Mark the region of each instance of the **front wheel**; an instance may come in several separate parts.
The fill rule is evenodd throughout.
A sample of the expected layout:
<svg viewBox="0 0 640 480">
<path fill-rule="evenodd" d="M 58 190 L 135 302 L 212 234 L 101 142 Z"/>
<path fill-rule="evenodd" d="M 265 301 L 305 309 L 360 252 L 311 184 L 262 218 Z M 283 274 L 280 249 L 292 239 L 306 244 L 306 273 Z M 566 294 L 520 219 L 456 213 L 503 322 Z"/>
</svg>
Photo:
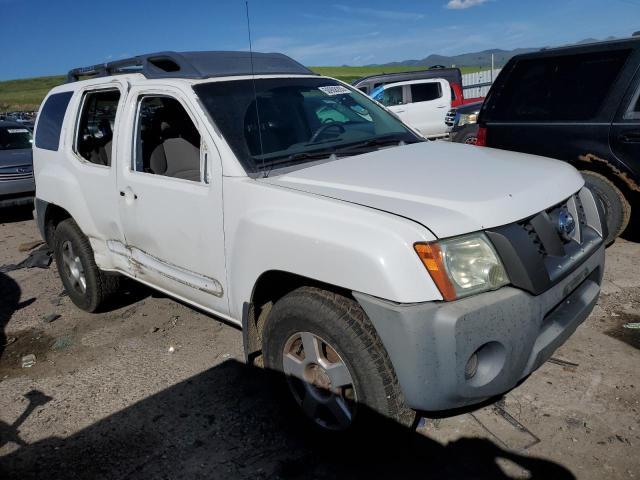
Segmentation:
<svg viewBox="0 0 640 480">
<path fill-rule="evenodd" d="M 96 312 L 119 287 L 119 276 L 100 271 L 95 262 L 92 248 L 87 237 L 82 232 L 76 223 L 71 218 L 61 222 L 56 228 L 54 236 L 54 254 L 59 275 L 69 297 L 77 307 L 88 312 Z"/>
<path fill-rule="evenodd" d="M 386 352 L 364 312 L 354 300 L 318 288 L 304 287 L 291 292 L 276 303 L 270 313 L 263 334 L 263 351 L 265 368 L 284 374 L 282 388 L 308 420 L 324 430 L 341 431 L 356 428 L 365 423 L 365 419 L 381 416 L 406 426 L 415 418 L 413 412 L 404 406 L 396 377 Z"/>
</svg>

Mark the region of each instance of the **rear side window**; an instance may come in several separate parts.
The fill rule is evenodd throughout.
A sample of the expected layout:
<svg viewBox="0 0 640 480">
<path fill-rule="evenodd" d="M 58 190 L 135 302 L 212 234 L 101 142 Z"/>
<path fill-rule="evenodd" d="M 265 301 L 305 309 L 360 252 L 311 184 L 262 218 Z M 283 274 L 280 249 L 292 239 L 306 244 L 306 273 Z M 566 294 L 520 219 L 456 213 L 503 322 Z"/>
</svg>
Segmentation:
<svg viewBox="0 0 640 480">
<path fill-rule="evenodd" d="M 627 111 L 624 116 L 624 119 L 631 120 L 640 120 L 640 87 L 635 94 Z"/>
<path fill-rule="evenodd" d="M 412 84 L 410 86 L 411 90 L 412 102 L 414 103 L 434 100 L 442 97 L 442 91 L 441 86 L 439 82 L 428 82 L 430 83 Z"/>
<path fill-rule="evenodd" d="M 117 90 L 103 90 L 85 93 L 76 140 L 76 152 L 86 160 L 92 163 L 107 166 L 111 166 L 112 144 L 117 108 L 121 93 Z"/>
<path fill-rule="evenodd" d="M 49 96 L 39 114 L 35 143 L 36 147 L 48 150 L 57 151 L 59 146 L 60 134 L 67 107 L 74 92 L 63 92 Z"/>
<path fill-rule="evenodd" d="M 629 54 L 629 50 L 619 50 L 566 56 L 529 59 L 519 61 L 509 75 L 504 88 L 497 98 L 495 107 L 489 111 L 490 120 L 499 121 L 580 121 L 592 119 L 598 114 Z"/>
</svg>

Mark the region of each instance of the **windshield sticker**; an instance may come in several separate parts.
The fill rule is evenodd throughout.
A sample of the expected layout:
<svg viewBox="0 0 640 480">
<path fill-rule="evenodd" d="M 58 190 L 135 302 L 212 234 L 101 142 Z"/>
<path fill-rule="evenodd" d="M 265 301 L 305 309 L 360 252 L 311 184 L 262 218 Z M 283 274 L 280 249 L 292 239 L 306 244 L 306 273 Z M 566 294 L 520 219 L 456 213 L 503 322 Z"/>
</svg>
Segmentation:
<svg viewBox="0 0 640 480">
<path fill-rule="evenodd" d="M 345 94 L 350 94 L 351 92 L 349 89 L 343 86 L 339 85 L 331 85 L 333 86 L 328 86 L 318 87 L 319 90 L 326 94 L 331 96 Z"/>
<path fill-rule="evenodd" d="M 27 129 L 21 128 L 19 129 L 7 129 L 7 132 L 10 133 L 29 133 L 29 130 Z"/>
</svg>

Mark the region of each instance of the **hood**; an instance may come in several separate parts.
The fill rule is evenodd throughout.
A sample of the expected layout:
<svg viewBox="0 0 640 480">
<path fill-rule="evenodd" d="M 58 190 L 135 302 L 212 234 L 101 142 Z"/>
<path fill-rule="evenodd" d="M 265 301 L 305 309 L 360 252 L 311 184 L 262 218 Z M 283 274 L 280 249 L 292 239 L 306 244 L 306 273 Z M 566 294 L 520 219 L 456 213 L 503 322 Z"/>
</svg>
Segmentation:
<svg viewBox="0 0 640 480">
<path fill-rule="evenodd" d="M 436 237 L 443 238 L 503 225 L 529 217 L 562 201 L 579 190 L 584 183 L 580 174 L 571 166 L 563 162 L 542 157 L 482 147 L 438 141 L 384 149 L 361 155 L 343 158 L 261 180 L 276 185 L 367 206 L 411 219 L 430 229 Z"/>
<path fill-rule="evenodd" d="M 12 150 L 0 150 L 0 168 L 22 166 L 32 166 L 32 149 L 14 149 Z"/>
</svg>

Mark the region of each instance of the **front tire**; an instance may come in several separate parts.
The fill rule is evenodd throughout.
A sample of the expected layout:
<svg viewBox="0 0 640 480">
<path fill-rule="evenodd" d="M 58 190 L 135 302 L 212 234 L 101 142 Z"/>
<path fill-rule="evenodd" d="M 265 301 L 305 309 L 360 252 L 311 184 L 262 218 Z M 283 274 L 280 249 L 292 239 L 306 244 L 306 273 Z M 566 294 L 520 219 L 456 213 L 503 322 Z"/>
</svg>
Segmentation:
<svg viewBox="0 0 640 480">
<path fill-rule="evenodd" d="M 265 368 L 284 374 L 283 389 L 290 400 L 298 406 L 308 420 L 322 429 L 334 431 L 357 430 L 377 414 L 406 426 L 410 425 L 416 414 L 404 406 L 401 393 L 389 358 L 373 327 L 356 301 L 334 293 L 311 287 L 302 287 L 288 294 L 275 303 L 270 313 L 262 336 Z"/>
<path fill-rule="evenodd" d="M 69 297 L 77 307 L 88 312 L 94 312 L 100 309 L 111 295 L 117 291 L 119 284 L 119 276 L 100 271 L 95 263 L 93 251 L 88 239 L 72 219 L 68 219 L 59 223 L 54 233 L 54 255 L 60 278 Z"/>
<path fill-rule="evenodd" d="M 608 229 L 608 235 L 605 241 L 606 246 L 612 244 L 618 236 L 622 234 L 627 227 L 631 217 L 631 206 L 621 190 L 610 180 L 605 176 L 593 171 L 580 171 L 583 177 L 587 186 L 591 191 L 595 193 L 602 205 L 604 210 Z"/>
</svg>

